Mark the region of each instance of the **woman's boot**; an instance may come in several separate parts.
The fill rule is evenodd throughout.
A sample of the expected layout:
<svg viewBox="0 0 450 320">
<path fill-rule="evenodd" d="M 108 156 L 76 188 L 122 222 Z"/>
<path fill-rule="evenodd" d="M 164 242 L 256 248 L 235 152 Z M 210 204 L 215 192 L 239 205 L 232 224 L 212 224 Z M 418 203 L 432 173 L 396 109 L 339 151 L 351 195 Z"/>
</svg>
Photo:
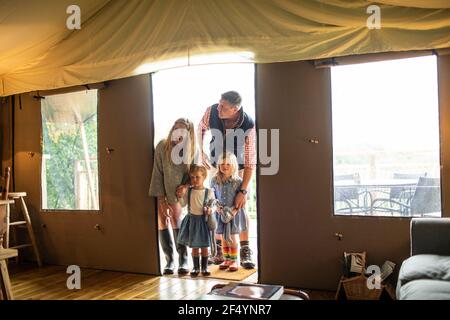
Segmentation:
<svg viewBox="0 0 450 320">
<path fill-rule="evenodd" d="M 209 264 L 213 264 L 218 265 L 224 262 L 225 259 L 224 259 L 222 247 L 222 243 L 220 240 L 216 240 L 216 255 L 210 258 L 209 260 Z"/>
<path fill-rule="evenodd" d="M 178 243 L 177 239 L 178 237 L 179 229 L 173 229 L 174 237 L 179 258 L 178 273 L 178 275 L 185 275 L 189 273 L 188 259 L 188 255 L 187 248 L 186 246 L 179 243 Z"/>
<path fill-rule="evenodd" d="M 191 276 L 194 277 L 198 276 L 198 275 L 200 272 L 200 256 L 192 256 L 193 262 L 193 266 L 194 266 L 191 272 L 190 273 Z"/>
<path fill-rule="evenodd" d="M 201 271 L 203 276 L 209 276 L 210 274 L 210 272 L 208 270 L 208 256 L 202 256 L 201 259 Z"/>
<path fill-rule="evenodd" d="M 162 248 L 165 255 L 166 261 L 166 265 L 164 269 L 163 274 L 173 274 L 174 272 L 174 248 L 172 238 L 169 229 L 165 229 L 163 230 L 159 230 L 159 240 Z"/>
</svg>

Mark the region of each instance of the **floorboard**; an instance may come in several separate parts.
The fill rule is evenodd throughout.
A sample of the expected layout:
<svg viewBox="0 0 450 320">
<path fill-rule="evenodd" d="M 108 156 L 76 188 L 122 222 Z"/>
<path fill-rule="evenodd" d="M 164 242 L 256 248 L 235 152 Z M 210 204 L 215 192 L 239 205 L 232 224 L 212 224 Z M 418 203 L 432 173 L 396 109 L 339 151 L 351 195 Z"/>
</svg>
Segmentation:
<svg viewBox="0 0 450 320">
<path fill-rule="evenodd" d="M 66 272 L 66 268 L 62 266 L 45 266 L 41 268 L 25 266 L 17 266 L 10 269 L 13 293 L 16 300 L 139 300 L 186 300 L 195 299 L 204 294 L 208 293 L 215 284 L 224 283 L 224 280 L 201 277 L 194 279 L 187 277 L 180 278 L 148 275 L 101 270 L 81 268 L 81 289 L 68 290 L 67 285 L 67 280 L 69 276 Z M 305 290 L 312 299 L 334 299 L 334 292 L 311 291 Z M 258 278 L 256 272 L 244 281 L 256 283 Z"/>
</svg>

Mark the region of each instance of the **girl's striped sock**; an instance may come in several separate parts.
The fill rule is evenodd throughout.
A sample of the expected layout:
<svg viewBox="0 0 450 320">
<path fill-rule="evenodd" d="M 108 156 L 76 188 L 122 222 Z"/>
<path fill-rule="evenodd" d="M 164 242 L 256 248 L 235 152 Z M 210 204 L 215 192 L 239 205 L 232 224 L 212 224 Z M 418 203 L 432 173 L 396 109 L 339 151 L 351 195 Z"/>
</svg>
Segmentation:
<svg viewBox="0 0 450 320">
<path fill-rule="evenodd" d="M 233 261 L 237 261 L 238 249 L 237 247 L 229 247 L 229 259 Z"/>
<path fill-rule="evenodd" d="M 222 248 L 223 252 L 223 256 L 225 260 L 229 260 L 230 258 L 230 247 L 228 247 L 224 242 Z"/>
</svg>

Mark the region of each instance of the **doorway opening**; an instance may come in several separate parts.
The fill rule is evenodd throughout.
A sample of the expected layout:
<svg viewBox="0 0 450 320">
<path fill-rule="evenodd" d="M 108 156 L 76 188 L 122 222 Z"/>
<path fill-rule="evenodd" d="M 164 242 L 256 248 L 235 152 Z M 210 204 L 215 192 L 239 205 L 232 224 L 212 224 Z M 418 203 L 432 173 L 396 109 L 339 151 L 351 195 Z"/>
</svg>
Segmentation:
<svg viewBox="0 0 450 320">
<path fill-rule="evenodd" d="M 184 67 L 160 71 L 152 74 L 153 108 L 154 138 L 154 148 L 161 140 L 166 138 L 176 119 L 187 118 L 193 122 L 197 135 L 200 122 L 208 107 L 219 102 L 222 93 L 233 90 L 239 92 L 242 98 L 242 105 L 245 113 L 255 120 L 255 66 L 251 63 L 230 63 L 226 64 L 214 64 Z M 237 273 L 228 271 L 212 272 L 210 277 L 231 280 L 238 280 L 257 281 L 256 269 L 258 259 L 257 246 L 257 236 L 256 171 L 255 169 L 248 187 L 246 210 L 248 217 L 249 244 L 252 254 L 252 260 L 255 265 L 255 270 L 246 270 L 240 266 Z M 204 151 L 208 154 L 208 145 L 211 135 L 209 130 L 203 140 Z M 164 268 L 166 261 L 160 245 L 160 267 Z M 209 188 L 209 182 L 215 170 L 209 170 L 205 186 Z M 175 251 L 175 277 L 178 266 L 178 257 Z M 218 266 L 210 265 L 209 269 L 215 270 Z M 183 208 L 183 217 L 187 212 L 186 208 Z M 192 269 L 192 263 L 189 252 L 189 262 Z M 246 278 L 240 279 L 238 274 L 243 277 L 247 274 Z M 247 277 L 251 274 L 251 279 Z"/>
</svg>

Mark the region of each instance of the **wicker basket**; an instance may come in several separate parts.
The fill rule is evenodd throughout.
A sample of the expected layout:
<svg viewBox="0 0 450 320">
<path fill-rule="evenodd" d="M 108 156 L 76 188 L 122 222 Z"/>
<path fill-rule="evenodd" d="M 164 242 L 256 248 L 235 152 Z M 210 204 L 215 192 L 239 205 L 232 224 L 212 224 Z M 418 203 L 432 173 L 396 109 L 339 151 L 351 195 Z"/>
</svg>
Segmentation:
<svg viewBox="0 0 450 320">
<path fill-rule="evenodd" d="M 377 289 L 369 289 L 367 285 L 367 277 L 363 275 L 358 276 L 346 279 L 342 279 L 342 284 L 347 300 L 376 300 L 380 299 L 381 293 L 383 288 Z"/>
<path fill-rule="evenodd" d="M 365 276 L 363 271 L 363 274 L 348 278 L 344 277 L 341 278 L 336 296 L 336 300 L 340 297 L 349 300 L 376 300 L 380 299 L 383 289 L 383 285 L 378 289 L 369 289 L 367 285 L 367 277 Z M 357 253 L 362 255 L 362 265 L 364 271 L 366 266 L 366 251 L 361 253 Z M 341 289 L 344 292 L 341 296 Z"/>
</svg>

